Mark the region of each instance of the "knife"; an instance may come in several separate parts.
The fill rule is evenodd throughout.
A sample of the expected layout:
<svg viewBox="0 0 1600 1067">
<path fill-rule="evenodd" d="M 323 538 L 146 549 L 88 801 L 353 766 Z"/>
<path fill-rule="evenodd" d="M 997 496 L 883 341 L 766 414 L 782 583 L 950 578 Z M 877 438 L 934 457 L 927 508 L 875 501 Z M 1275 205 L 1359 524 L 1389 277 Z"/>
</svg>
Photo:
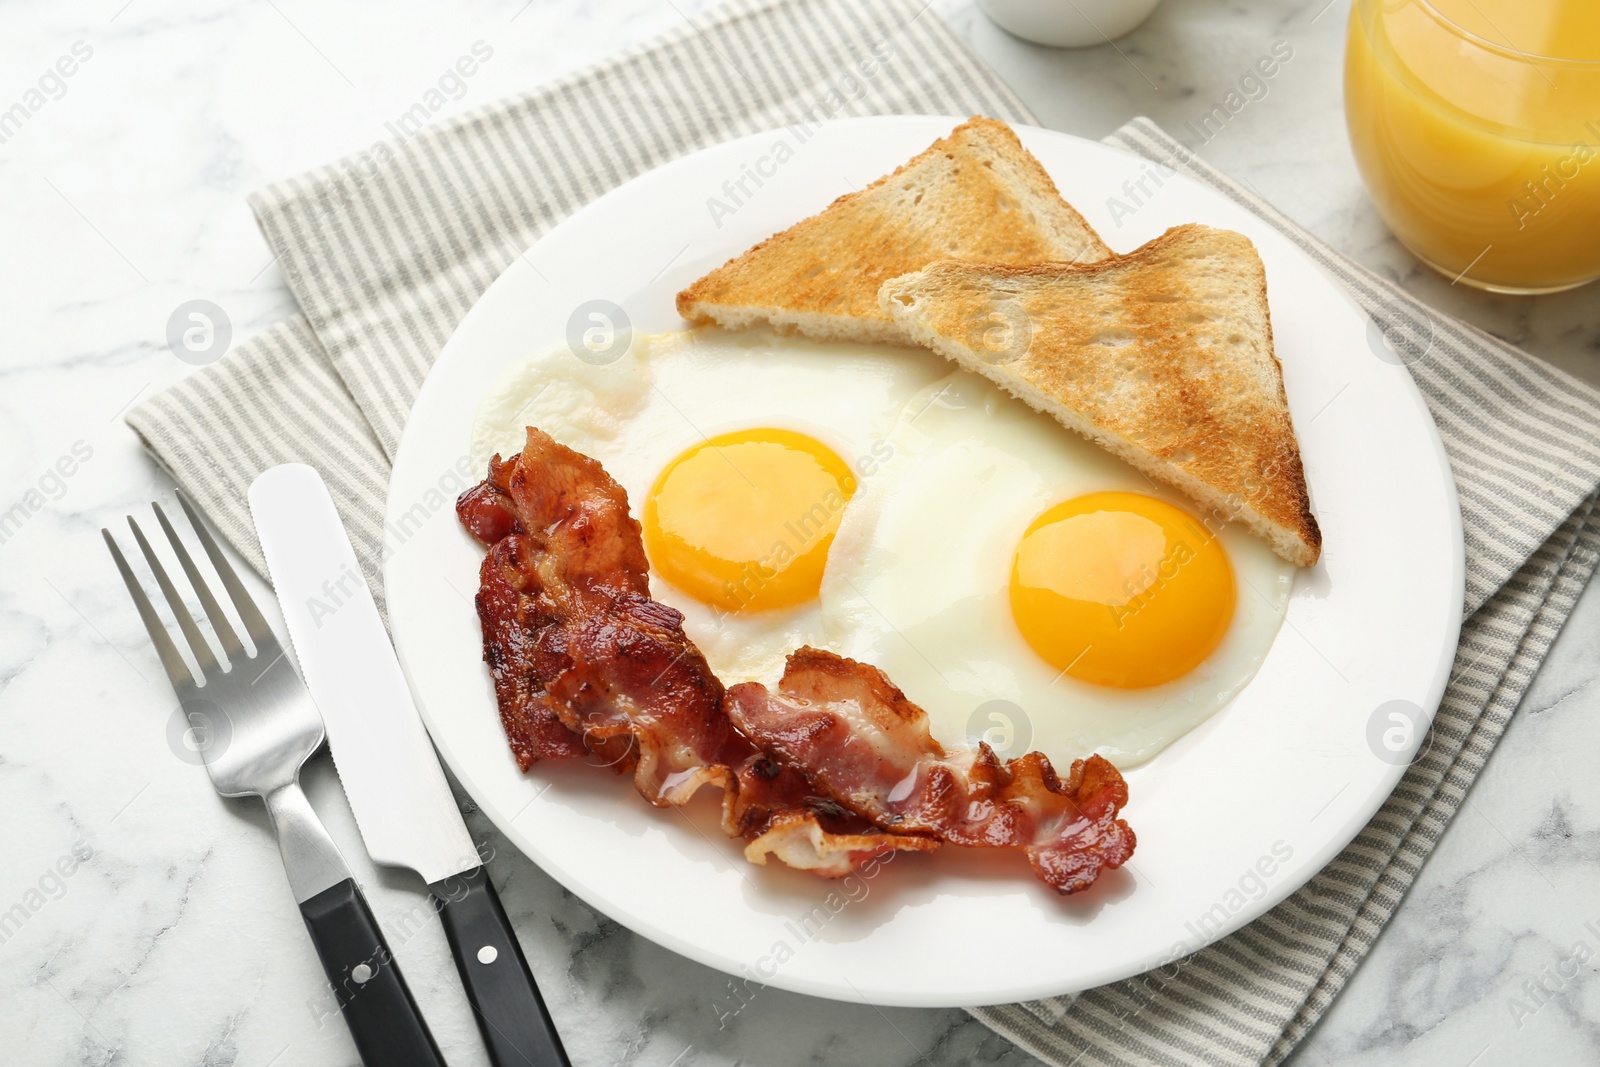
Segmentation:
<svg viewBox="0 0 1600 1067">
<path fill-rule="evenodd" d="M 251 485 L 247 496 L 260 541 L 307 688 L 323 714 L 333 759 L 370 857 L 378 864 L 411 868 L 425 880 L 495 1067 L 571 1067 L 508 918 L 458 810 L 336 508 L 317 470 L 303 464 L 284 464 L 265 471 Z"/>
</svg>

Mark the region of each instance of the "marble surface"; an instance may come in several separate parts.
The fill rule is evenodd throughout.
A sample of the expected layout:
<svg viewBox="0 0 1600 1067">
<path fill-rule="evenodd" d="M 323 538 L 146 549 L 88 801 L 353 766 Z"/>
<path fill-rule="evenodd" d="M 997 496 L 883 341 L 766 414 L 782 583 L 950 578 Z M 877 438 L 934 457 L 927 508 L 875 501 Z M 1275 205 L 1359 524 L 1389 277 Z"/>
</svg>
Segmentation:
<svg viewBox="0 0 1600 1067">
<path fill-rule="evenodd" d="M 487 102 L 672 27 L 705 3 L 471 1 L 445 11 L 413 0 L 318 5 L 292 0 L 247 5 L 130 0 L 70 5 L 14 0 L 0 9 L 0 111 L 28 100 L 29 118 L 0 145 L 0 510 L 27 501 L 25 521 L 0 540 L 0 860 L 0 1008 L 5 1063 L 347 1065 L 357 1058 L 343 1027 L 316 995 L 322 980 L 258 806 L 223 801 L 167 741 L 175 703 L 101 547 L 98 529 L 171 489 L 119 418 L 124 409 L 189 371 L 166 347 L 167 318 L 180 303 L 202 297 L 224 307 L 238 341 L 291 312 L 294 305 L 243 203 L 247 191 L 371 142 L 477 40 L 495 50 L 450 109 Z M 1600 721 L 1600 594 L 1588 591 L 1494 758 L 1399 913 L 1294 1064 L 1576 1064 L 1600 1061 L 1600 897 L 1592 891 L 1600 844 Z M 1600 380 L 1600 291 L 1532 299 L 1493 297 L 1451 286 L 1418 266 L 1389 239 L 1364 197 L 1349 155 L 1340 108 L 1340 63 L 1348 2 L 1167 0 L 1144 27 L 1113 45 L 1067 53 L 1033 47 L 1004 35 L 969 4 L 939 0 L 934 8 L 1008 78 L 1048 126 L 1096 138 L 1142 113 L 1181 133 L 1279 40 L 1295 52 L 1268 90 L 1199 151 L 1331 242 L 1447 310 L 1590 380 Z M 503 849 L 491 864 L 577 1064 L 1030 1064 L 1036 1061 L 958 1011 L 882 1010 L 766 990 L 724 1026 L 717 1016 L 728 981 L 602 920 L 522 858 Z M 484 1061 L 440 931 L 428 923 L 395 951 L 453 1064 Z M 306 773 L 314 803 L 355 863 L 381 921 L 395 923 L 419 903 L 417 883 L 368 867 L 326 756 Z M 45 76 L 66 55 L 71 77 Z"/>
</svg>

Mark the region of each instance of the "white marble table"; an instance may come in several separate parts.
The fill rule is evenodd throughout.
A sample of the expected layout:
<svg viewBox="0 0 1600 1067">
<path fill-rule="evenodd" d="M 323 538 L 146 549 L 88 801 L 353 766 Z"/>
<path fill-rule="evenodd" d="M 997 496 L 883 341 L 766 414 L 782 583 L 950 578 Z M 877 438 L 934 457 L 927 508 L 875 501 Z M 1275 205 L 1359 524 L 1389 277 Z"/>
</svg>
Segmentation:
<svg viewBox="0 0 1600 1067">
<path fill-rule="evenodd" d="M 27 500 L 25 521 L 0 532 L 0 918 L 0 1062 L 23 1064 L 352 1064 L 356 1057 L 343 1026 L 319 1007 L 320 974 L 259 810 L 217 799 L 201 770 L 177 759 L 164 733 L 175 704 L 102 550 L 98 529 L 171 488 L 119 419 L 122 411 L 188 371 L 165 347 L 166 318 L 182 301 L 205 297 L 225 307 L 241 340 L 292 311 L 292 301 L 243 203 L 248 190 L 372 142 L 478 40 L 494 50 L 451 109 L 487 102 L 664 30 L 704 3 L 480 1 L 445 11 L 417 0 L 190 4 L 140 0 L 59 6 L 34 0 L 0 8 L 0 112 L 81 41 L 70 79 L 48 80 L 41 105 L 0 140 L 0 511 Z M 1579 942 L 1600 953 L 1600 779 L 1591 756 L 1600 746 L 1600 599 L 1587 594 L 1491 763 L 1407 902 L 1295 1064 L 1574 1064 L 1600 1061 L 1600 990 L 1592 960 L 1559 977 Z M 1339 97 L 1346 2 L 1167 0 L 1149 24 L 1114 47 L 1057 53 L 1009 39 L 968 5 L 941 0 L 935 8 L 1000 69 L 1049 126 L 1097 138 L 1138 113 L 1182 132 L 1280 40 L 1294 50 L 1278 78 L 1200 152 L 1327 239 L 1432 302 L 1591 380 L 1600 380 L 1600 290 L 1534 300 L 1496 298 L 1451 287 L 1417 267 L 1388 237 L 1364 199 L 1347 148 Z M 633 936 L 577 902 L 521 857 L 502 853 L 492 865 L 578 1064 L 1029 1064 L 1035 1062 L 958 1011 L 881 1010 L 768 991 L 719 1028 L 726 979 Z M 484 1062 L 440 933 L 428 926 L 395 950 L 454 1064 Z M 325 756 L 307 772 L 314 802 L 354 858 L 362 852 Z M 417 904 L 414 883 L 360 865 L 380 920 L 395 920 Z M 77 450 L 70 477 L 49 473 Z"/>
</svg>

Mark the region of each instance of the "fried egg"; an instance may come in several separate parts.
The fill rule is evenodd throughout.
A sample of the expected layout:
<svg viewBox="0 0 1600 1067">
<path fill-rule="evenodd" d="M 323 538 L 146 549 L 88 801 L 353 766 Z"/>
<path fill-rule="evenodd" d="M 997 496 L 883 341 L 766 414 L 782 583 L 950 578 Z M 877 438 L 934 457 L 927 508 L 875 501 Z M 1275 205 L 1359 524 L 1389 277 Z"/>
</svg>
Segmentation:
<svg viewBox="0 0 1600 1067">
<path fill-rule="evenodd" d="M 684 332 L 632 336 L 624 354 L 609 363 L 584 358 L 565 345 L 512 367 L 482 403 L 473 426 L 470 457 L 479 470 L 495 452 L 508 455 L 521 449 L 528 424 L 600 462 L 627 492 L 631 510 L 640 521 L 651 570 L 651 595 L 685 614 L 685 630 L 724 682 L 777 681 L 787 654 L 803 644 L 826 646 L 818 594 L 836 532 L 861 485 L 874 477 L 890 452 L 885 439 L 908 399 L 948 372 L 945 362 L 926 351 L 877 345 L 821 344 L 762 331 L 731 333 L 704 327 Z"/>
<path fill-rule="evenodd" d="M 1241 526 L 1226 524 L 972 374 L 959 370 L 911 397 L 887 439 L 886 460 L 857 490 L 836 532 L 819 593 L 827 648 L 878 666 L 929 714 L 934 736 L 949 746 L 985 740 L 1005 757 L 1038 748 L 1061 767 L 1094 751 L 1124 768 L 1145 761 L 1228 703 L 1253 677 L 1278 632 L 1294 579 L 1294 568 Z"/>
</svg>

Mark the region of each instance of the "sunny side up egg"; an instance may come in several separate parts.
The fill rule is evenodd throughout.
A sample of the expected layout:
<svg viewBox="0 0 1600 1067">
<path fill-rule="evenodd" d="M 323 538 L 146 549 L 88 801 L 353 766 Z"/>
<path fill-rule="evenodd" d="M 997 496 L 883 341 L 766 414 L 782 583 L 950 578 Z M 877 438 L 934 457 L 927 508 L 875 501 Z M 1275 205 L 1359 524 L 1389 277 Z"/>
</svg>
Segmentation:
<svg viewBox="0 0 1600 1067">
<path fill-rule="evenodd" d="M 927 352 L 876 345 L 820 344 L 759 331 L 700 330 L 633 336 L 625 354 L 611 362 L 591 363 L 564 346 L 523 361 L 509 370 L 481 404 L 471 433 L 470 460 L 480 470 L 492 454 L 520 451 L 528 424 L 598 461 L 626 491 L 634 516 L 640 520 L 651 569 L 651 595 L 685 614 L 685 630 L 724 682 L 777 680 L 787 655 L 802 644 L 826 645 L 817 595 L 835 532 L 860 484 L 874 476 L 888 454 L 885 438 L 907 400 L 948 371 L 943 361 Z"/>
<path fill-rule="evenodd" d="M 563 347 L 514 366 L 482 404 L 472 430 L 472 462 L 520 449 L 527 424 L 598 460 L 626 490 L 651 560 L 651 595 L 685 613 L 685 629 L 725 682 L 777 680 L 788 652 L 807 643 L 875 664 L 929 713 L 934 734 L 949 746 L 985 740 L 1007 757 L 1038 748 L 1062 766 L 1094 750 L 1125 767 L 1149 758 L 1227 703 L 1251 678 L 1273 640 L 1293 582 L 1293 569 L 1247 532 L 1198 518 L 1192 505 L 976 377 L 925 351 L 874 345 L 819 344 L 762 331 L 699 330 L 634 337 L 622 358 L 596 366 Z"/>
<path fill-rule="evenodd" d="M 1095 750 L 1123 768 L 1145 761 L 1224 706 L 1255 674 L 1277 634 L 1296 570 L 1245 529 L 1199 516 L 1194 505 L 972 374 L 958 371 L 912 398 L 889 438 L 889 458 L 858 491 L 836 535 L 820 595 L 829 648 L 878 665 L 930 716 L 933 733 L 947 744 L 982 738 L 1007 757 L 1038 748 L 1060 765 Z"/>
</svg>

